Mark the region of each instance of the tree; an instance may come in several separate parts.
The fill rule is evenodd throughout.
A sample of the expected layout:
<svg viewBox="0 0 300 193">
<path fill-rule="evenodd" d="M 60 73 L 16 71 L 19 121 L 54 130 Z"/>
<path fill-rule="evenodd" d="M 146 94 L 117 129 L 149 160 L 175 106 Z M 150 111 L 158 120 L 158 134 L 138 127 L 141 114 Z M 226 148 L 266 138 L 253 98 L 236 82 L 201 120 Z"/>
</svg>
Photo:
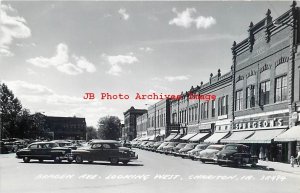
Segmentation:
<svg viewBox="0 0 300 193">
<path fill-rule="evenodd" d="M 1 138 L 11 137 L 15 137 L 20 135 L 20 133 L 17 126 L 17 118 L 20 113 L 22 109 L 22 106 L 20 101 L 14 95 L 12 91 L 8 89 L 7 84 L 6 86 L 4 83 L 0 84 L 0 96 L 1 116 Z"/>
<path fill-rule="evenodd" d="M 91 126 L 89 127 L 87 127 L 86 130 L 87 140 L 96 139 L 97 139 L 97 132 L 95 128 Z"/>
<path fill-rule="evenodd" d="M 115 116 L 107 116 L 99 119 L 98 124 L 98 134 L 101 140 L 102 139 L 111 139 L 115 140 L 119 138 L 120 138 L 120 134 L 121 122 L 119 118 Z"/>
</svg>

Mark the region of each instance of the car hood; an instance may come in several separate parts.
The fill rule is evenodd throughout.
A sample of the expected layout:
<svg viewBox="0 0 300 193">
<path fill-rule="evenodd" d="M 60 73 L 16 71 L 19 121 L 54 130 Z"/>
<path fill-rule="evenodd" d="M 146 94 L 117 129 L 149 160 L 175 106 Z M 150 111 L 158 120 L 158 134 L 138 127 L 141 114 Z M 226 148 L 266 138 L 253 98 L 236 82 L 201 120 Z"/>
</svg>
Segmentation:
<svg viewBox="0 0 300 193">
<path fill-rule="evenodd" d="M 180 152 L 186 152 L 192 150 L 192 148 L 183 148 L 178 151 Z"/>
</svg>

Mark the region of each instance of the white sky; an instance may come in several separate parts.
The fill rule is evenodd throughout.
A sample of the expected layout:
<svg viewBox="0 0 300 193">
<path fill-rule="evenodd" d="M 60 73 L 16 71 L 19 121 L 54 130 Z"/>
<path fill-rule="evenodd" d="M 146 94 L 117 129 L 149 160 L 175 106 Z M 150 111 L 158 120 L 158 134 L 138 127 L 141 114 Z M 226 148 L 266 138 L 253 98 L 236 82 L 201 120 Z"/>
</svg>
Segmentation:
<svg viewBox="0 0 300 193">
<path fill-rule="evenodd" d="M 238 42 L 247 37 L 247 32 L 250 21 L 257 22 L 263 18 L 270 7 L 274 19 L 289 9 L 290 2 L 273 2 L 269 1 L 257 2 L 127 2 L 65 1 L 28 1 L 24 2 L 12 1 L 2 1 L 0 13 L 0 81 L 5 82 L 21 101 L 24 107 L 33 112 L 43 112 L 47 115 L 60 116 L 74 116 L 85 117 L 88 125 L 96 125 L 99 118 L 106 115 L 117 115 L 123 120 L 123 112 L 132 106 L 139 108 L 147 108 L 146 104 L 152 104 L 158 101 L 140 101 L 134 100 L 136 91 L 143 94 L 154 92 L 168 94 L 178 94 L 200 84 L 208 81 L 210 73 L 216 74 L 219 67 L 224 74 L 229 71 L 231 64 L 231 46 L 234 40 Z M 131 100 L 99 100 L 101 92 L 130 94 Z M 97 99 L 86 102 L 83 98 L 85 92 L 95 92 Z"/>
</svg>

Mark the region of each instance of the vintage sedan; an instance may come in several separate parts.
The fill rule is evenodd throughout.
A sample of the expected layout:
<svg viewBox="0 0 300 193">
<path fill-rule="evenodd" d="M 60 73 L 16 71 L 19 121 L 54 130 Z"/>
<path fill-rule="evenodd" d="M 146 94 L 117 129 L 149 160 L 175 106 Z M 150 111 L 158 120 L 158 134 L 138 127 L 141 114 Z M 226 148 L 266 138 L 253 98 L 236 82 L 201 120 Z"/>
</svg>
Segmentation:
<svg viewBox="0 0 300 193">
<path fill-rule="evenodd" d="M 67 160 L 70 164 L 73 160 L 73 158 L 71 155 L 71 149 L 63 147 L 58 147 L 60 146 L 56 143 L 52 142 L 38 142 L 30 144 L 27 148 L 26 148 L 18 150 L 16 153 L 16 157 L 23 160 L 26 163 L 30 162 L 31 159 L 39 160 L 39 162 L 43 162 L 45 160 L 53 160 L 58 163 L 62 161 L 63 160 Z"/>
<path fill-rule="evenodd" d="M 163 148 L 167 146 L 170 142 L 163 142 L 163 143 L 159 145 L 156 149 L 156 152 L 163 153 Z"/>
<path fill-rule="evenodd" d="M 87 162 L 91 163 L 94 161 L 108 161 L 112 163 L 113 164 L 117 164 L 121 161 L 124 165 L 128 164 L 129 161 L 133 160 L 138 159 L 138 157 L 130 148 L 122 147 L 121 143 L 117 141 L 113 140 L 96 140 L 92 142 L 90 147 L 83 149 L 80 148 L 72 151 L 73 157 L 75 159 L 76 163 L 81 163 L 84 161 L 89 161 Z"/>
<path fill-rule="evenodd" d="M 245 145 L 241 144 L 227 144 L 221 151 L 216 154 L 216 158 L 215 161 L 220 165 L 225 165 L 240 166 L 250 164 L 251 166 L 255 166 L 257 164 L 258 160 L 257 156 L 252 156 L 250 153 L 249 147 Z"/>
<path fill-rule="evenodd" d="M 187 145 L 183 147 L 185 148 L 181 148 L 178 152 L 178 156 L 179 155 L 183 158 L 188 157 L 188 153 L 189 151 L 194 149 L 197 144 L 198 146 L 198 143 L 187 143 L 189 144 L 185 144 Z"/>
<path fill-rule="evenodd" d="M 168 154 L 170 154 L 173 150 L 173 148 L 177 146 L 179 143 L 180 142 L 169 142 L 171 143 L 167 143 L 169 144 L 165 146 L 162 148 L 163 153 Z"/>
<path fill-rule="evenodd" d="M 200 161 L 204 163 L 207 162 L 214 162 L 215 156 L 216 154 L 224 148 L 224 145 L 209 145 L 206 149 L 200 152 L 199 157 Z"/>
<path fill-rule="evenodd" d="M 198 145 L 193 149 L 187 152 L 187 156 L 191 159 L 194 160 L 199 159 L 200 152 L 206 149 L 209 145 L 207 144 L 200 144 Z"/>
</svg>

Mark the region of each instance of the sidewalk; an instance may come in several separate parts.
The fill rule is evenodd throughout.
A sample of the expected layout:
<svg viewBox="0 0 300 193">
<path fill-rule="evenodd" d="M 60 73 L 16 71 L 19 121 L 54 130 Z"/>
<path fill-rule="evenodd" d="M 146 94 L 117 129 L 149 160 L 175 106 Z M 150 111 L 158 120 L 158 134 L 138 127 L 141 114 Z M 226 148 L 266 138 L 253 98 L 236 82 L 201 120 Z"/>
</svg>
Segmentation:
<svg viewBox="0 0 300 193">
<path fill-rule="evenodd" d="M 280 171 L 290 173 L 296 174 L 300 175 L 300 167 L 297 167 L 297 164 L 294 165 L 294 167 L 291 167 L 291 165 L 286 163 L 275 162 L 267 161 L 263 161 L 259 160 L 257 166 L 264 167 L 265 167 L 270 170 Z"/>
</svg>

